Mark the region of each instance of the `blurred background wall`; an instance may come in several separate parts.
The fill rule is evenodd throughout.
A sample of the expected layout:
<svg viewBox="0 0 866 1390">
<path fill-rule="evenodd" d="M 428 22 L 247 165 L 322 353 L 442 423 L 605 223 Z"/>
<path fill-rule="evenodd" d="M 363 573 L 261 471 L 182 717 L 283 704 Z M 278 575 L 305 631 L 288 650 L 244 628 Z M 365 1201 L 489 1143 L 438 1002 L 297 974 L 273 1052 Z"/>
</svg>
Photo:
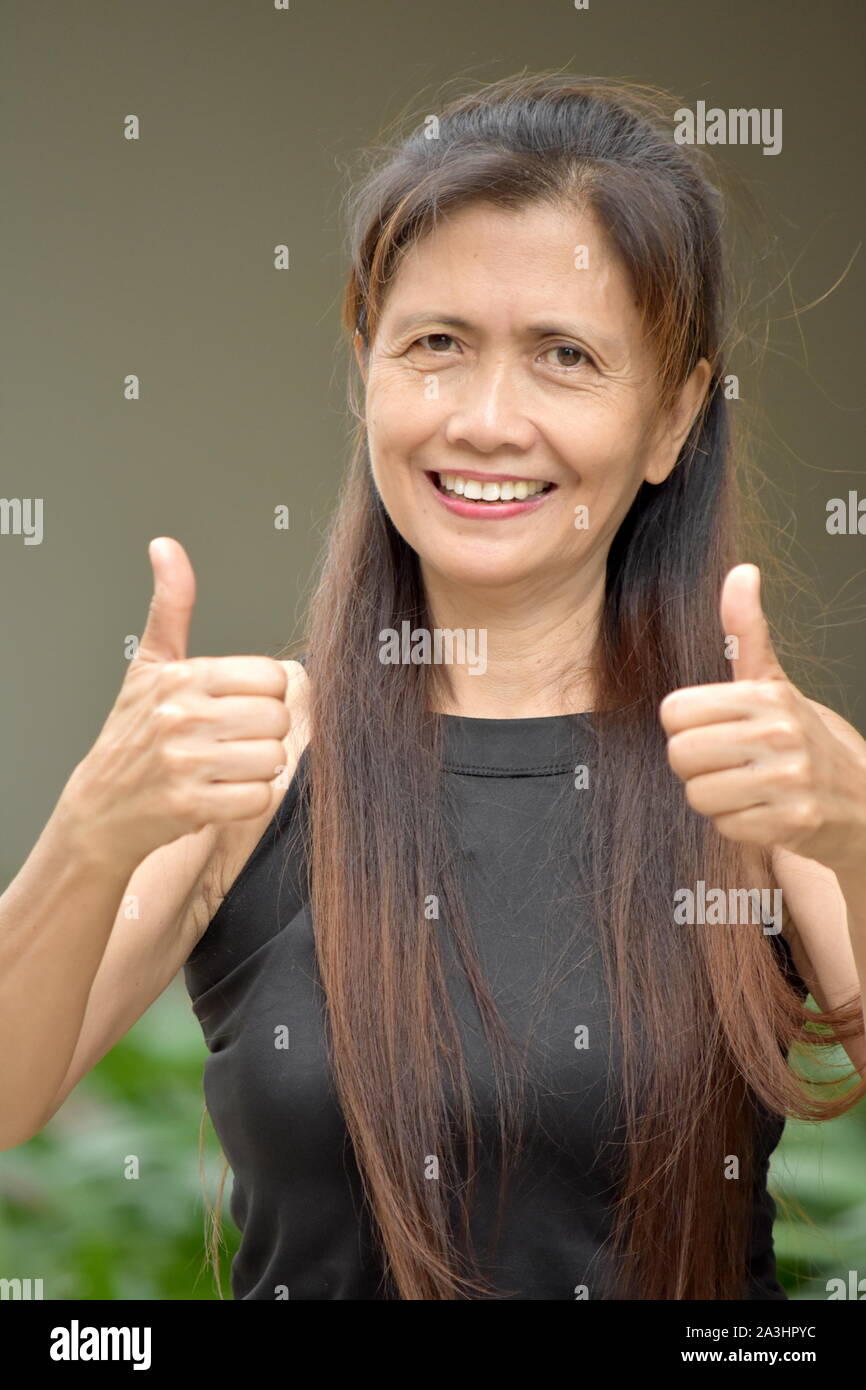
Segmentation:
<svg viewBox="0 0 866 1390">
<path fill-rule="evenodd" d="M 126 671 L 125 639 L 142 631 L 150 595 L 149 538 L 170 533 L 186 546 L 198 578 L 190 654 L 279 653 L 297 629 L 346 454 L 345 349 L 339 339 L 338 308 L 345 266 L 341 203 L 360 151 L 403 114 L 421 118 L 462 87 L 524 70 L 557 69 L 661 85 L 692 106 L 782 108 L 782 149 L 774 156 L 748 145 L 714 151 L 759 219 L 730 216 L 749 334 L 734 367 L 778 542 L 806 578 L 768 591 L 769 613 L 794 612 L 817 664 L 812 694 L 864 727 L 866 538 L 827 535 L 826 502 L 855 488 L 864 496 L 862 362 L 863 253 L 862 116 L 864 13 L 859 0 L 760 0 L 593 0 L 582 10 L 567 0 L 440 0 L 432 6 L 389 0 L 292 0 L 289 7 L 218 0 L 101 0 L 53 8 L 8 0 L 0 15 L 5 255 L 1 496 L 44 499 L 42 543 L 0 535 L 1 650 L 0 879 L 5 887 L 26 856 L 69 774 L 97 735 Z M 47 1298 L 215 1298 L 216 1288 L 201 1268 L 203 1219 L 197 1161 L 204 1044 L 179 978 L 31 1143 L 0 1155 L 0 1276 L 43 1276 Z M 811 1224 L 776 1223 L 780 1276 L 796 1297 L 823 1297 L 827 1277 L 866 1267 L 866 1119 L 863 1107 L 822 1129 L 791 1123 L 773 1165 L 773 1187 L 800 1202 Z M 143 1179 L 126 1182 L 121 1162 L 128 1151 L 142 1155 Z M 212 1194 L 222 1168 L 211 1140 L 207 1170 Z M 289 245 L 289 270 L 274 269 L 273 247 Z M 289 530 L 274 530 L 274 507 L 289 507 Z M 140 377 L 140 400 L 124 399 L 127 375 Z M 139 117 L 140 139 L 123 138 L 128 115 Z"/>
</svg>

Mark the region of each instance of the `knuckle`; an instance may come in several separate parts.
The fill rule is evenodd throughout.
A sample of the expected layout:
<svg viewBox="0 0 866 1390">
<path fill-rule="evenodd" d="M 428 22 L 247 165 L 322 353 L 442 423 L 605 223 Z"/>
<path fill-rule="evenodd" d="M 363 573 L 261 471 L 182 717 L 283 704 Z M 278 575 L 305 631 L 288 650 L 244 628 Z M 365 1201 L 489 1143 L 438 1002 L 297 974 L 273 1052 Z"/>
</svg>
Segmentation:
<svg viewBox="0 0 866 1390">
<path fill-rule="evenodd" d="M 249 674 L 253 678 L 261 693 L 276 699 L 283 699 L 288 685 L 288 678 L 286 670 L 279 660 L 264 656 L 249 657 Z"/>
<path fill-rule="evenodd" d="M 200 726 L 207 717 L 205 709 L 198 701 L 173 696 L 163 698 L 155 708 L 154 714 L 165 736 L 189 731 Z"/>
<path fill-rule="evenodd" d="M 821 822 L 820 809 L 817 798 L 813 795 L 807 795 L 798 799 L 794 806 L 795 820 L 797 825 L 801 828 L 812 830 L 819 829 Z"/>
<path fill-rule="evenodd" d="M 185 777 L 197 766 L 197 755 L 191 750 L 175 744 L 167 743 L 161 746 L 161 756 L 163 768 L 168 775 L 174 777 Z"/>
<path fill-rule="evenodd" d="M 781 710 L 789 708 L 789 692 L 787 683 L 776 680 L 758 680 L 756 684 L 756 695 L 763 704 L 773 709 Z"/>
<path fill-rule="evenodd" d="M 166 807 L 169 815 L 182 822 L 187 822 L 196 810 L 194 799 L 187 788 L 170 784 L 164 791 Z"/>
<path fill-rule="evenodd" d="M 252 814 L 261 814 L 269 805 L 271 797 L 271 789 L 269 783 L 265 782 L 252 783 L 249 798 Z"/>
<path fill-rule="evenodd" d="M 277 775 L 277 773 L 285 768 L 285 750 L 282 742 L 278 739 L 273 739 L 268 746 L 268 751 L 270 758 L 270 764 L 273 768 L 273 775 Z"/>
<path fill-rule="evenodd" d="M 188 717 L 187 711 L 178 703 L 170 700 L 163 700 L 153 710 L 153 718 L 164 732 L 172 732 L 184 726 Z"/>
<path fill-rule="evenodd" d="M 787 748 L 797 743 L 800 737 L 800 732 L 798 724 L 793 718 L 781 716 L 774 719 L 766 731 L 766 737 L 771 746 L 775 748 Z"/>
<path fill-rule="evenodd" d="M 193 666 L 187 661 L 171 661 L 163 664 L 159 672 L 158 683 L 160 687 L 168 691 L 173 691 L 187 685 L 194 679 L 195 673 Z"/>
<path fill-rule="evenodd" d="M 685 764 L 685 756 L 687 745 L 684 735 L 681 733 L 672 735 L 668 741 L 667 752 L 669 765 L 678 774 Z"/>
<path fill-rule="evenodd" d="M 229 800 L 225 799 L 218 803 L 216 810 L 211 812 L 211 818 L 226 821 L 250 819 L 261 815 L 269 806 L 271 798 L 271 788 L 269 782 L 259 781 L 250 781 L 237 788 L 237 793 Z"/>
<path fill-rule="evenodd" d="M 687 801 L 692 808 L 697 811 L 701 811 L 701 799 L 699 790 L 695 786 L 693 782 L 687 782 L 685 785 L 685 793 Z"/>
<path fill-rule="evenodd" d="M 286 707 L 282 702 L 274 701 L 271 710 L 269 723 L 274 739 L 283 739 L 291 728 L 291 717 Z"/>
<path fill-rule="evenodd" d="M 667 760 L 677 777 L 686 778 L 691 764 L 688 754 L 691 743 L 685 734 L 676 734 L 667 747 Z"/>
<path fill-rule="evenodd" d="M 777 778 L 787 786 L 797 786 L 805 780 L 808 772 L 808 760 L 803 754 L 790 759 L 779 765 L 776 771 Z"/>
</svg>

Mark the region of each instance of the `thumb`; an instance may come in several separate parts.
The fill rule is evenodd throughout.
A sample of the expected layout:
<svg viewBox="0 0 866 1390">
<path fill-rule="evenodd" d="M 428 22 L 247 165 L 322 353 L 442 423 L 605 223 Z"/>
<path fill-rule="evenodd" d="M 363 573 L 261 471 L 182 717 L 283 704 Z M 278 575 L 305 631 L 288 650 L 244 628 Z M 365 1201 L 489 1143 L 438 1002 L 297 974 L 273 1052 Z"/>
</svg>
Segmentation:
<svg viewBox="0 0 866 1390">
<path fill-rule="evenodd" d="M 196 594 L 194 571 L 185 550 L 176 540 L 168 537 L 152 539 L 147 549 L 153 572 L 154 588 L 145 629 L 139 643 L 138 660 L 160 662 L 182 660 L 186 657 L 190 623 Z"/>
<path fill-rule="evenodd" d="M 730 570 L 723 584 L 720 603 L 720 615 L 728 653 L 732 659 L 734 679 L 787 679 L 775 653 L 760 598 L 761 577 L 759 568 L 752 564 L 741 564 Z"/>
</svg>

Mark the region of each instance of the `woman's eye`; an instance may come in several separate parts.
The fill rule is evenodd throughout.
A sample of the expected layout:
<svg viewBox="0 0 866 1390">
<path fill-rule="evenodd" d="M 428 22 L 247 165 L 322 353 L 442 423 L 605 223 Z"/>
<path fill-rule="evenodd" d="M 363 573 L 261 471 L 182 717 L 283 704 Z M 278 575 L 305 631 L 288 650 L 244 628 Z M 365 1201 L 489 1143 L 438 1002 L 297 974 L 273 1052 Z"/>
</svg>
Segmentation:
<svg viewBox="0 0 866 1390">
<path fill-rule="evenodd" d="M 593 365 L 592 360 L 585 351 L 569 344 L 562 344 L 546 349 L 547 353 L 553 352 L 570 356 L 570 360 L 549 363 L 564 370 L 568 370 L 583 364 Z M 437 355 L 449 355 L 448 345 L 457 342 L 452 336 L 445 333 L 430 333 L 418 338 L 411 344 L 410 348 L 419 345 L 428 351 Z"/>
<path fill-rule="evenodd" d="M 436 340 L 443 340 L 447 343 L 456 341 L 450 335 L 443 333 L 429 333 L 415 340 L 411 346 L 418 344 L 424 345 L 425 343 L 432 342 Z M 436 351 L 435 347 L 430 347 L 430 351 Z M 446 355 L 441 353 L 438 355 Z"/>
<path fill-rule="evenodd" d="M 572 345 L 562 344 L 548 349 L 545 351 L 566 354 L 572 354 L 573 358 L 576 356 L 583 359 L 587 364 L 592 365 L 591 360 L 586 352 Z M 550 364 L 567 369 L 579 365 L 581 365 L 574 360 L 567 362 L 560 361 Z"/>
</svg>

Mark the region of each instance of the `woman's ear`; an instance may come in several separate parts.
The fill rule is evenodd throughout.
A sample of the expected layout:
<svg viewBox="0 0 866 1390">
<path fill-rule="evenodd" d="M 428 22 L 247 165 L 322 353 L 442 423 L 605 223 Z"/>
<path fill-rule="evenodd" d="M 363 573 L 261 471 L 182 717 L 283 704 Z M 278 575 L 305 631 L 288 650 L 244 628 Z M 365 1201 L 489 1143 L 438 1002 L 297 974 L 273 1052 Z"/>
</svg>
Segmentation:
<svg viewBox="0 0 866 1390">
<path fill-rule="evenodd" d="M 712 374 L 708 360 L 702 356 L 681 388 L 673 405 L 660 419 L 657 424 L 644 475 L 645 481 L 655 484 L 663 482 L 673 470 L 683 445 L 702 406 Z"/>
</svg>

